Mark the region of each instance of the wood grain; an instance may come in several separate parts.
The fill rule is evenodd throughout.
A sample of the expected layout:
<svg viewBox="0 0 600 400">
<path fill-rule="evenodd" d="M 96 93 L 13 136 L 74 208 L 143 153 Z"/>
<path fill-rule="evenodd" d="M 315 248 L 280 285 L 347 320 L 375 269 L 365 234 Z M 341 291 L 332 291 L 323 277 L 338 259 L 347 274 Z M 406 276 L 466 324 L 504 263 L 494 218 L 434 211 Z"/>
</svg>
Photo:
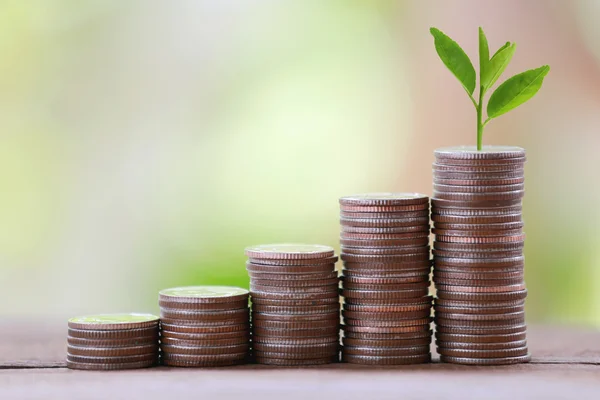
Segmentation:
<svg viewBox="0 0 600 400">
<path fill-rule="evenodd" d="M 506 367 L 473 367 L 436 363 L 422 365 L 379 368 L 340 364 L 306 368 L 278 368 L 256 365 L 211 369 L 187 369 L 160 367 L 144 370 L 105 372 L 72 371 L 64 368 L 66 326 L 52 322 L 34 322 L 12 321 L 2 323 L 3 340 L 0 347 L 0 399 L 23 399 L 46 398 L 79 399 L 192 398 L 214 399 L 253 398 L 286 400 L 334 398 L 353 399 L 437 399 L 566 398 L 600 398 L 600 332 L 592 329 L 542 326 L 531 326 L 528 339 L 534 359 L 532 363 Z"/>
</svg>

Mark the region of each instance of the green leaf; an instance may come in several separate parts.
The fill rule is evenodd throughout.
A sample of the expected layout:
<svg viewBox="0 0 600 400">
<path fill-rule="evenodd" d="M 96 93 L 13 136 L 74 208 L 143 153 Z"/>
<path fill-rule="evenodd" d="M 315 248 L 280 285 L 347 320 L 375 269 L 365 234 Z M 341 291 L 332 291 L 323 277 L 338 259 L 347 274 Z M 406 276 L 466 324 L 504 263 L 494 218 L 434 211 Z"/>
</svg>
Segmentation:
<svg viewBox="0 0 600 400">
<path fill-rule="evenodd" d="M 516 44 L 511 44 L 507 46 L 505 46 L 495 54 L 489 62 L 488 67 L 483 75 L 482 73 L 481 84 L 484 86 L 485 90 L 489 89 L 498 79 L 505 70 L 507 66 L 510 62 L 513 56 L 516 49 Z"/>
<path fill-rule="evenodd" d="M 511 43 L 510 42 L 506 42 L 505 45 L 504 45 L 498 49 L 494 55 L 493 54 L 492 58 L 498 54 L 499 52 L 503 50 L 509 46 L 510 46 Z"/>
<path fill-rule="evenodd" d="M 480 26 L 479 28 L 479 50 L 480 72 L 480 85 L 484 86 L 482 82 L 482 78 L 486 73 L 487 67 L 489 60 L 489 48 L 487 39 L 483 30 Z"/>
<path fill-rule="evenodd" d="M 468 93 L 472 95 L 475 89 L 476 81 L 476 74 L 473 66 L 469 58 L 460 46 L 454 41 L 439 30 L 435 28 L 431 28 L 430 31 L 434 38 L 434 42 L 436 50 L 439 56 L 448 69 L 454 74 Z"/>
<path fill-rule="evenodd" d="M 550 67 L 546 65 L 539 68 L 526 71 L 510 78 L 499 86 L 491 96 L 487 106 L 487 113 L 489 118 L 495 118 L 515 108 L 524 103 L 535 95 L 541 87 L 544 77 L 548 74 Z"/>
</svg>

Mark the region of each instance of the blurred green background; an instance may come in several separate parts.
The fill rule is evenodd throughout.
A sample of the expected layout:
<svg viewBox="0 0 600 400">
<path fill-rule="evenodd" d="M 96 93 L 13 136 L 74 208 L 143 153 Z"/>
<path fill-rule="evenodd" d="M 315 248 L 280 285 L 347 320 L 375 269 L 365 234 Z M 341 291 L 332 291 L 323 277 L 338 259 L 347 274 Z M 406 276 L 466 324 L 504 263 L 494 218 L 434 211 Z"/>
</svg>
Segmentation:
<svg viewBox="0 0 600 400">
<path fill-rule="evenodd" d="M 251 244 L 292 241 L 338 245 L 338 196 L 369 191 L 416 191 L 431 194 L 431 167 L 434 147 L 475 143 L 475 112 L 462 88 L 438 60 L 428 28 L 435 25 L 457 40 L 473 59 L 477 60 L 477 26 L 484 26 L 493 51 L 508 40 L 518 43 L 516 54 L 504 77 L 547 63 L 553 67 L 536 99 L 488 125 L 484 143 L 524 146 L 528 152 L 526 201 L 528 320 L 600 325 L 600 188 L 598 184 L 600 137 L 600 1 L 347 1 L 279 1 L 3 0 L 0 6 L 0 316 L 55 316 L 128 310 L 157 311 L 157 289 L 176 285 L 207 284 L 248 285 L 243 248 Z"/>
</svg>

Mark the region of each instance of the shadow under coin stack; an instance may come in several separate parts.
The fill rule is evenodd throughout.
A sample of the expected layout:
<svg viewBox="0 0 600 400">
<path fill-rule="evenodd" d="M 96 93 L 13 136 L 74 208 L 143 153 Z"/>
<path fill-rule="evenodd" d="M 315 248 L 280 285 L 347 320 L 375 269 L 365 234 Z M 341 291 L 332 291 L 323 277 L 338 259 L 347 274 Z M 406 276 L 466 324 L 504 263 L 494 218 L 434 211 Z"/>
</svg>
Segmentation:
<svg viewBox="0 0 600 400">
<path fill-rule="evenodd" d="M 249 310 L 248 306 L 249 292 L 245 289 L 227 286 L 194 286 L 167 289 L 159 291 L 159 303 L 161 311 L 161 358 L 164 365 L 183 367 L 212 367 L 242 364 L 247 361 L 249 354 Z"/>
<path fill-rule="evenodd" d="M 436 339 L 437 348 L 443 362 L 478 365 L 499 365 L 526 362 L 530 360 L 527 347 L 524 305 L 527 292 L 524 281 L 524 238 L 522 216 L 522 199 L 524 195 L 524 174 L 525 152 L 522 148 L 489 146 L 478 152 L 472 147 L 443 148 L 435 151 L 434 176 L 434 197 L 432 201 L 432 218 L 434 222 L 434 280 L 437 291 L 435 303 Z"/>
<path fill-rule="evenodd" d="M 159 331 L 159 318 L 155 315 L 130 313 L 132 314 L 103 314 L 72 318 L 68 322 L 68 342 L 67 367 L 72 369 L 93 370 L 119 370 L 151 367 L 157 364 L 159 351 L 158 339 Z"/>
<path fill-rule="evenodd" d="M 432 299 L 429 293 L 431 267 L 429 241 L 429 197 L 414 193 L 375 193 L 340 198 L 341 216 L 341 257 L 344 263 L 342 282 L 344 331 L 342 354 L 342 361 L 351 363 L 377 365 L 392 365 L 426 363 L 431 360 L 430 347 L 432 332 L 430 328 Z"/>
<path fill-rule="evenodd" d="M 249 258 L 247 268 L 250 278 L 250 288 L 252 308 L 252 348 L 254 360 L 261 364 L 301 366 L 332 363 L 339 360 L 339 308 L 338 277 L 334 266 L 338 258 L 334 254 L 334 249 L 328 246 L 293 244 L 276 244 L 255 246 L 246 248 L 245 253 Z"/>
</svg>

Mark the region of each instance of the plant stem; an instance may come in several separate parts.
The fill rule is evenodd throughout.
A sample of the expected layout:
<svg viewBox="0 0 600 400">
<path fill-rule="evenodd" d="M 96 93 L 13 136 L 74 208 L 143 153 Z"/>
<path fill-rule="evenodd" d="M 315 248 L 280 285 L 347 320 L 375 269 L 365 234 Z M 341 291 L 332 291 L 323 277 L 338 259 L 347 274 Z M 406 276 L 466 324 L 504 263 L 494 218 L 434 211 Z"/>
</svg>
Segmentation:
<svg viewBox="0 0 600 400">
<path fill-rule="evenodd" d="M 483 86 L 480 86 L 479 99 L 479 103 L 477 106 L 477 150 L 480 151 L 482 150 L 482 142 L 483 130 L 484 126 L 482 122 L 482 116 L 483 100 L 484 90 Z"/>
<path fill-rule="evenodd" d="M 477 109 L 478 105 L 477 103 L 471 94 L 467 91 L 467 93 L 469 96 L 472 102 L 476 109 Z"/>
</svg>

